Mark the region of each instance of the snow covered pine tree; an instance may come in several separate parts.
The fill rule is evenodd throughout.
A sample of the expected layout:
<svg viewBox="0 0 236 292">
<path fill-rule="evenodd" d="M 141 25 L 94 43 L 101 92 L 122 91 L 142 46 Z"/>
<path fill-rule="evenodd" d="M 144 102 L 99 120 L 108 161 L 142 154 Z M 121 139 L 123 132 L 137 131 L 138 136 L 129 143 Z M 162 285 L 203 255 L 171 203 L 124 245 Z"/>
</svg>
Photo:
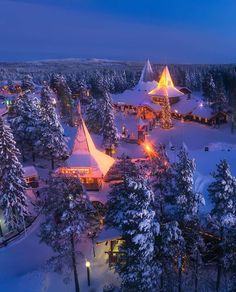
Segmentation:
<svg viewBox="0 0 236 292">
<path fill-rule="evenodd" d="M 112 101 L 110 94 L 106 91 L 104 91 L 102 100 L 103 112 L 104 117 L 102 130 L 103 136 L 103 144 L 106 149 L 110 149 L 114 146 L 115 148 L 118 144 L 118 142 L 119 138 L 117 129 L 115 125 L 114 119 L 114 115 Z"/>
<path fill-rule="evenodd" d="M 120 229 L 125 243 L 119 247 L 119 252 L 124 253 L 126 258 L 125 263 L 119 261 L 116 265 L 116 270 L 121 278 L 121 287 L 122 291 L 156 291 L 157 287 L 157 283 L 160 271 L 159 265 L 155 258 L 155 239 L 159 232 L 159 224 L 157 221 L 153 205 L 154 195 L 152 191 L 148 186 L 146 181 L 140 177 L 138 178 L 126 177 L 123 182 L 114 186 L 109 194 L 107 222 L 112 226 Z"/>
<path fill-rule="evenodd" d="M 15 101 L 13 106 L 14 116 L 9 118 L 9 122 L 14 134 L 16 141 L 20 147 L 21 152 L 24 158 L 25 153 L 29 151 L 32 153 L 32 158 L 34 162 L 35 158 L 35 145 L 40 137 L 41 121 L 42 123 L 41 114 L 40 101 L 36 96 L 28 93 L 18 96 Z"/>
<path fill-rule="evenodd" d="M 43 212 L 45 216 L 45 222 L 42 223 L 40 229 L 40 237 L 42 242 L 44 242 L 51 247 L 56 254 L 49 260 L 48 264 L 58 273 L 64 273 L 65 279 L 69 279 L 72 270 L 74 275 L 75 287 L 76 292 L 80 292 L 78 277 L 77 273 L 78 257 L 82 255 L 78 248 L 77 244 L 81 236 L 85 231 L 89 231 L 89 217 L 91 212 L 93 212 L 93 208 L 88 198 L 84 192 L 81 184 L 77 178 L 69 178 L 62 176 L 58 176 L 51 179 L 48 186 L 44 191 L 45 198 Z"/>
<path fill-rule="evenodd" d="M 23 175 L 23 170 L 18 158 L 20 154 L 17 148 L 16 148 L 14 139 L 9 126 L 5 124 L 1 117 L 0 119 L 0 182 L 1 180 L 0 189 L 0 205 L 3 212 L 4 218 L 7 226 L 9 230 L 19 230 L 25 228 L 24 221 L 25 223 L 25 218 L 28 214 L 27 205 L 27 200 L 25 195 L 25 191 L 26 185 Z"/>
<path fill-rule="evenodd" d="M 231 228 L 235 226 L 236 222 L 236 179 L 231 173 L 230 168 L 228 164 L 224 159 L 217 166 L 217 170 L 213 174 L 214 181 L 210 184 L 208 188 L 208 192 L 213 204 L 213 208 L 210 215 L 210 221 L 213 227 L 217 230 L 220 237 L 221 238 L 219 247 L 222 252 L 218 252 L 217 277 L 216 286 L 216 290 L 220 292 L 221 286 L 221 282 L 222 274 L 224 270 L 224 256 L 228 245 L 227 240 L 231 231 Z M 229 255 L 227 253 L 227 258 Z"/>
<path fill-rule="evenodd" d="M 27 91 L 33 92 L 35 88 L 35 86 L 33 81 L 33 77 L 30 75 L 28 74 L 24 76 L 21 83 L 21 87 L 24 92 Z"/>
<path fill-rule="evenodd" d="M 186 235 L 186 248 L 189 253 L 189 257 L 193 261 L 195 282 L 195 292 L 198 287 L 198 274 L 200 262 L 201 252 L 200 252 L 203 248 L 203 241 L 199 233 L 200 225 L 199 213 L 199 209 L 201 205 L 205 205 L 205 200 L 202 194 L 195 192 L 194 187 L 194 178 L 195 164 L 194 160 L 190 159 L 188 156 L 187 150 L 183 146 L 178 155 L 179 161 L 173 165 L 174 192 L 176 199 L 176 208 L 177 206 L 176 214 L 178 218 L 182 228 Z M 183 260 L 181 258 L 181 263 Z"/>
<path fill-rule="evenodd" d="M 57 115 L 55 106 L 54 102 L 53 93 L 48 86 L 42 88 L 41 96 L 42 118 L 41 135 L 37 145 L 40 149 L 41 155 L 51 158 L 51 166 L 53 170 L 54 168 L 55 159 L 64 159 L 69 156 L 69 152 L 68 147 L 64 135 L 64 130 L 61 125 Z"/>
<path fill-rule="evenodd" d="M 86 124 L 87 125 L 89 130 L 94 133 L 96 134 L 100 134 L 102 130 L 103 125 L 104 113 L 102 109 L 100 108 L 99 107 L 101 103 L 101 100 L 100 100 L 93 98 L 90 101 L 90 102 L 87 107 L 85 116 Z"/>
</svg>

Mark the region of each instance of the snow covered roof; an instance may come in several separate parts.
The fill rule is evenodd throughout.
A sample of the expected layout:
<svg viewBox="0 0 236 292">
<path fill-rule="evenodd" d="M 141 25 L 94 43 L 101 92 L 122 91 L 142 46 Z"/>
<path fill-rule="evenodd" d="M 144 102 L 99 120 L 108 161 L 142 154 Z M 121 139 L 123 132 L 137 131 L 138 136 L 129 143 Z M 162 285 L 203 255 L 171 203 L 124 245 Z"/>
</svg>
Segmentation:
<svg viewBox="0 0 236 292">
<path fill-rule="evenodd" d="M 39 176 L 37 171 L 35 167 L 33 166 L 26 166 L 24 167 L 23 168 L 24 175 L 25 177 L 29 177 L 33 176 L 37 177 Z"/>
<path fill-rule="evenodd" d="M 138 81 L 140 82 L 135 86 L 134 90 L 137 91 L 141 91 L 148 92 L 152 90 L 157 86 L 157 82 L 155 81 L 150 81 L 146 82 L 142 81 Z"/>
<path fill-rule="evenodd" d="M 147 91 L 138 91 L 135 89 L 131 90 L 127 90 L 124 92 L 120 94 L 115 94 L 112 96 L 114 104 L 123 104 L 135 106 L 146 106 L 144 105 L 151 107 L 152 109 L 157 111 L 161 109 L 161 106 L 157 104 L 152 103 Z"/>
<path fill-rule="evenodd" d="M 192 114 L 198 116 L 202 117 L 203 118 L 210 118 L 214 115 L 212 115 L 212 111 L 210 107 L 206 106 L 201 103 L 193 110 Z"/>
<path fill-rule="evenodd" d="M 96 243 L 98 244 L 103 242 L 106 241 L 119 239 L 121 238 L 121 234 L 120 230 L 113 228 L 109 228 L 106 226 L 104 226 L 101 232 L 96 239 Z"/>
<path fill-rule="evenodd" d="M 99 175 L 105 175 L 109 170 L 115 161 L 113 158 L 98 150 L 95 145 L 82 118 L 80 115 L 80 120 L 72 152 L 71 156 L 67 159 L 67 167 L 88 167 L 93 168 L 93 173 Z"/>
<path fill-rule="evenodd" d="M 169 70 L 167 66 L 166 65 L 161 75 L 160 81 L 159 81 L 158 85 L 154 89 L 149 92 L 150 95 L 155 96 L 160 96 L 160 97 L 168 95 L 168 97 L 180 97 L 184 95 L 182 92 L 181 92 L 175 87 L 169 72 Z"/>
<path fill-rule="evenodd" d="M 181 97 L 179 102 L 174 104 L 171 106 L 172 112 L 175 111 L 183 115 L 189 114 L 190 113 L 194 115 L 199 116 L 203 118 L 209 118 L 212 116 L 212 112 L 211 108 L 205 105 L 201 99 L 198 99 L 193 97 L 189 99 L 188 100 L 187 96 L 182 96 L 184 97 Z"/>
</svg>

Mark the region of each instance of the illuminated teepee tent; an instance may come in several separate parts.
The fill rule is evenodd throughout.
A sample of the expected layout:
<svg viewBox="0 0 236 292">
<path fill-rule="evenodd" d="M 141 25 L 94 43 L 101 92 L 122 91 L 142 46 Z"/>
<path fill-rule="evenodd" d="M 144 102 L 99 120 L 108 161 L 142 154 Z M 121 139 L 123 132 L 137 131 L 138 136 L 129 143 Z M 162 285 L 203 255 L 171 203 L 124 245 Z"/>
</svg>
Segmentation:
<svg viewBox="0 0 236 292">
<path fill-rule="evenodd" d="M 141 76 L 139 82 L 146 82 L 153 81 L 154 79 L 154 75 L 152 67 L 150 62 L 148 58 L 147 60 L 142 71 Z"/>
<path fill-rule="evenodd" d="M 67 161 L 67 167 L 62 167 L 57 170 L 57 173 L 68 175 L 75 175 L 79 177 L 82 183 L 83 183 L 87 190 L 97 190 L 100 188 L 103 178 L 107 173 L 115 161 L 113 158 L 100 151 L 97 149 L 80 114 L 77 122 L 78 128 L 71 155 Z"/>
<path fill-rule="evenodd" d="M 144 66 L 138 83 L 135 88 L 135 90 L 142 91 L 147 91 L 147 92 L 151 90 L 157 86 L 157 82 L 154 79 L 154 75 L 152 67 L 150 62 L 148 58 Z"/>
<path fill-rule="evenodd" d="M 161 75 L 160 81 L 159 82 L 156 88 L 155 88 L 149 92 L 149 95 L 151 95 L 154 102 L 158 103 L 162 103 L 164 97 L 165 99 L 166 95 L 167 94 L 171 104 L 179 101 L 179 98 L 184 95 L 183 93 L 176 88 L 175 87 L 169 72 L 169 70 L 167 66 L 166 65 Z"/>
</svg>

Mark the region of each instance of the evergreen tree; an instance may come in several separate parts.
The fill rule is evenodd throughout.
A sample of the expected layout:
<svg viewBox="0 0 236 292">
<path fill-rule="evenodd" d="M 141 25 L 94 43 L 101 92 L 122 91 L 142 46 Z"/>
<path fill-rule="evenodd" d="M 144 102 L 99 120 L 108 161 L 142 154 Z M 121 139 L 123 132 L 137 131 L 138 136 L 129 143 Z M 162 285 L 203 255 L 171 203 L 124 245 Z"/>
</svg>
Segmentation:
<svg viewBox="0 0 236 292">
<path fill-rule="evenodd" d="M 223 271 L 225 267 L 224 262 L 224 258 L 228 245 L 227 239 L 230 238 L 231 229 L 235 226 L 236 222 L 236 179 L 231 173 L 230 168 L 228 164 L 224 159 L 217 166 L 217 170 L 213 174 L 214 181 L 210 184 L 208 188 L 208 192 L 213 204 L 213 207 L 211 211 L 210 221 L 213 227 L 217 230 L 220 237 L 220 242 L 218 255 L 217 272 L 216 290 L 220 292 L 221 286 L 221 280 Z M 227 258 L 230 255 L 226 255 Z"/>
<path fill-rule="evenodd" d="M 233 292 L 235 291 L 236 283 L 236 252 L 235 254 L 236 246 L 236 225 L 234 225 L 224 231 L 224 245 L 225 243 L 224 250 L 223 265 L 226 272 L 225 277 L 226 278 L 225 282 L 226 284 L 225 291 Z"/>
<path fill-rule="evenodd" d="M 212 175 L 215 180 L 209 185 L 208 189 L 209 195 L 211 199 L 213 204 L 213 208 L 211 212 L 211 218 L 217 225 L 221 227 L 233 225 L 236 223 L 236 179 L 231 173 L 230 168 L 228 164 L 224 159 L 217 166 L 217 170 Z"/>
<path fill-rule="evenodd" d="M 186 149 L 183 146 L 178 155 L 179 161 L 173 165 L 174 189 L 174 193 L 176 197 L 177 214 L 177 218 L 179 218 L 182 228 L 185 233 L 185 241 L 186 251 L 188 255 L 189 263 L 192 273 L 194 280 L 194 291 L 198 291 L 199 283 L 199 271 L 202 261 L 202 254 L 204 250 L 204 242 L 200 234 L 200 226 L 199 209 L 201 205 L 205 205 L 205 201 L 203 196 L 201 194 L 194 191 L 194 177 L 195 165 L 194 160 L 189 159 Z"/>
<path fill-rule="evenodd" d="M 168 95 L 166 94 L 163 100 L 162 110 L 161 111 L 161 127 L 164 129 L 170 129 L 173 125 L 171 115 L 171 110 L 170 106 L 169 99 Z"/>
<path fill-rule="evenodd" d="M 42 97 L 41 101 L 42 109 L 42 117 L 41 136 L 39 141 L 37 145 L 40 149 L 41 155 L 51 158 L 52 169 L 54 169 L 54 163 L 55 159 L 64 159 L 69 156 L 69 151 L 67 145 L 64 135 L 64 131 L 57 116 L 52 92 L 50 91 L 49 87 L 45 86 L 42 90 L 41 97 Z"/>
<path fill-rule="evenodd" d="M 86 124 L 87 125 L 89 130 L 94 133 L 99 134 L 101 133 L 103 125 L 104 114 L 102 110 L 99 108 L 99 104 L 101 104 L 101 100 L 97 100 L 93 98 L 92 98 L 87 108 L 85 116 Z"/>
<path fill-rule="evenodd" d="M 41 224 L 40 233 L 41 242 L 44 242 L 52 248 L 55 254 L 49 261 L 55 272 L 64 273 L 68 278 L 73 271 L 76 292 L 79 292 L 79 284 L 77 272 L 78 258 L 81 254 L 78 248 L 78 243 L 82 235 L 89 227 L 89 221 L 90 215 L 93 211 L 92 205 L 90 203 L 87 196 L 85 195 L 81 184 L 77 178 L 67 178 L 62 176 L 58 176 L 51 179 L 48 186 L 44 191 L 45 198 L 43 212 L 46 221 Z"/>
<path fill-rule="evenodd" d="M 102 130 L 103 136 L 103 143 L 104 147 L 110 149 L 114 146 L 116 147 L 118 144 L 118 140 L 119 140 L 117 128 L 116 129 L 114 118 L 113 106 L 111 97 L 109 93 L 105 91 L 103 97 L 103 102 L 102 100 L 103 106 L 103 113 L 104 117 Z"/>
<path fill-rule="evenodd" d="M 126 177 L 130 177 L 135 178 L 139 177 L 141 175 L 140 170 L 135 163 L 132 162 L 130 158 L 127 157 L 123 154 L 119 162 L 115 164 L 115 169 L 117 174 L 118 173 L 123 181 Z"/>
<path fill-rule="evenodd" d="M 216 86 L 213 77 L 211 73 L 207 73 L 204 78 L 203 81 L 202 86 L 203 96 L 204 96 L 206 101 L 213 101 L 215 99 L 216 93 Z"/>
<path fill-rule="evenodd" d="M 19 152 L 15 145 L 15 143 L 10 127 L 5 124 L 0 117 L 0 179 L 1 183 L 0 186 L 0 205 L 3 212 L 4 218 L 7 226 L 9 230 L 20 229 L 24 227 L 25 218 L 28 213 L 27 208 L 27 203 L 25 193 L 26 184 L 23 175 L 23 171 L 22 166 L 18 160 Z"/>
<path fill-rule="evenodd" d="M 216 113 L 225 109 L 227 105 L 227 99 L 226 97 L 224 85 L 222 75 L 218 72 L 214 75 L 215 89 L 215 96 L 212 102 L 211 106 L 214 112 Z"/>
<path fill-rule="evenodd" d="M 194 191 L 194 179 L 195 163 L 193 159 L 189 159 L 186 149 L 182 147 L 178 155 L 179 161 L 173 165 L 174 175 L 174 192 L 176 197 L 177 211 L 178 216 L 182 222 L 187 222 L 193 220 L 198 214 L 200 205 L 204 205 L 205 201 L 202 195 Z"/>
<path fill-rule="evenodd" d="M 53 90 L 57 93 L 59 102 L 60 102 L 62 115 L 66 116 L 67 117 L 72 118 L 73 105 L 72 104 L 72 94 L 70 89 L 64 76 L 60 74 L 54 74 L 51 79 L 50 85 Z"/>
<path fill-rule="evenodd" d="M 154 190 L 155 198 L 156 210 L 159 212 L 160 216 L 164 216 L 164 211 L 165 201 L 167 196 L 170 195 L 171 190 L 172 176 L 172 172 L 170 162 L 165 149 L 165 146 L 160 144 L 157 149 L 156 152 L 157 153 L 151 160 L 151 167 L 152 183 Z"/>
<path fill-rule="evenodd" d="M 21 85 L 22 90 L 24 91 L 28 91 L 33 92 L 35 88 L 35 86 L 33 81 L 33 77 L 31 75 L 27 74 L 27 76 L 26 74 L 22 80 Z"/>
<path fill-rule="evenodd" d="M 172 221 L 170 222 L 164 222 L 161 224 L 160 231 L 156 244 L 156 256 L 157 254 L 156 261 L 160 262 L 161 271 L 159 283 L 160 291 L 162 292 L 169 291 L 173 291 L 177 283 L 178 291 L 182 291 L 182 276 L 183 264 L 184 266 L 183 260 L 185 253 L 185 241 L 181 230 L 177 221 Z"/>
<path fill-rule="evenodd" d="M 121 278 L 121 287 L 122 291 L 156 291 L 157 282 L 160 271 L 159 264 L 155 260 L 155 239 L 159 232 L 159 225 L 157 221 L 153 205 L 154 199 L 154 195 L 152 191 L 148 186 L 146 181 L 141 178 L 129 178 L 127 176 L 123 182 L 114 186 L 109 194 L 107 222 L 111 225 L 120 229 L 125 243 L 119 247 L 119 251 L 126 255 L 126 263 L 117 262 L 116 266 L 116 270 L 119 274 Z"/>
<path fill-rule="evenodd" d="M 40 101 L 36 96 L 28 93 L 24 93 L 24 94 L 17 97 L 14 103 L 13 110 L 14 116 L 9 119 L 10 124 L 16 141 L 20 147 L 23 157 L 26 150 L 31 151 L 32 152 L 33 162 L 35 159 L 35 145 L 37 144 L 40 137 L 41 129 L 41 121 L 42 123 L 41 114 Z"/>
</svg>

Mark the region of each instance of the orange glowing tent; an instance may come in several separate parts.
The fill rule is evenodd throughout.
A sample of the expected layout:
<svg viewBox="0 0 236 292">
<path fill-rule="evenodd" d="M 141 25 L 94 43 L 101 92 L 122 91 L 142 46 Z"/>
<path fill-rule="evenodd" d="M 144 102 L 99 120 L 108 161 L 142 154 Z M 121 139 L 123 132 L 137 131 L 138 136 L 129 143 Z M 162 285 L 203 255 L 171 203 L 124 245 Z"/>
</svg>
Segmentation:
<svg viewBox="0 0 236 292">
<path fill-rule="evenodd" d="M 170 74 L 169 70 L 167 66 L 166 65 L 161 75 L 160 81 L 159 81 L 158 85 L 154 89 L 149 92 L 149 95 L 159 97 L 165 97 L 167 94 L 167 96 L 172 98 L 175 97 L 180 97 L 184 95 L 182 92 L 181 92 L 176 88 L 175 87 Z"/>
</svg>

